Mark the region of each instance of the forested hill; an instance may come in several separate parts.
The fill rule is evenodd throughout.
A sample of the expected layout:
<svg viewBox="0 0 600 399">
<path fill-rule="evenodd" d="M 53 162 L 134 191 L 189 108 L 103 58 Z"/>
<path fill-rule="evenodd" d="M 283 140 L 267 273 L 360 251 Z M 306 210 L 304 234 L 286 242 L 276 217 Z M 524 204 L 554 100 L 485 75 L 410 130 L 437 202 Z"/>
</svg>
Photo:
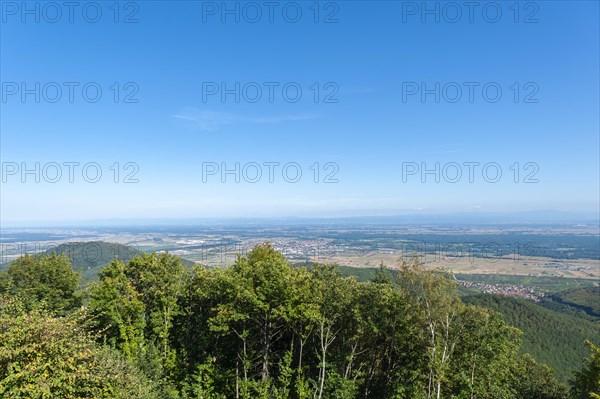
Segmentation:
<svg viewBox="0 0 600 399">
<path fill-rule="evenodd" d="M 126 262 L 133 258 L 143 253 L 134 247 L 116 243 L 112 243 L 100 241 L 90 241 L 88 242 L 69 242 L 50 249 L 38 255 L 39 256 L 48 255 L 52 253 L 59 255 L 65 254 L 71 262 L 73 269 L 81 272 L 84 281 L 95 279 L 102 266 L 106 265 L 116 258 Z"/>
<path fill-rule="evenodd" d="M 85 242 L 72 242 L 61 244 L 38 254 L 35 256 L 45 256 L 54 253 L 58 255 L 64 254 L 70 261 L 73 269 L 80 272 L 84 283 L 96 279 L 98 274 L 101 270 L 102 266 L 109 264 L 112 260 L 117 259 L 127 262 L 137 256 L 140 256 L 143 252 L 133 246 L 101 241 L 89 241 Z M 182 259 L 182 263 L 187 267 L 192 267 L 195 263 L 189 260 Z"/>
<path fill-rule="evenodd" d="M 563 308 L 569 308 L 586 314 L 591 318 L 600 320 L 600 289 L 599 285 L 594 287 L 589 287 L 577 288 L 563 291 L 550 295 L 548 298 Z"/>
<path fill-rule="evenodd" d="M 538 361 L 548 364 L 555 370 L 560 379 L 566 382 L 572 375 L 572 371 L 579 368 L 588 352 L 583 344 L 586 338 L 597 345 L 600 344 L 600 329 L 596 323 L 584 319 L 550 310 L 524 299 L 486 294 L 479 294 L 462 298 L 464 302 L 491 309 L 501 313 L 507 323 L 518 328 L 523 331 L 521 352 L 532 354 Z"/>
</svg>

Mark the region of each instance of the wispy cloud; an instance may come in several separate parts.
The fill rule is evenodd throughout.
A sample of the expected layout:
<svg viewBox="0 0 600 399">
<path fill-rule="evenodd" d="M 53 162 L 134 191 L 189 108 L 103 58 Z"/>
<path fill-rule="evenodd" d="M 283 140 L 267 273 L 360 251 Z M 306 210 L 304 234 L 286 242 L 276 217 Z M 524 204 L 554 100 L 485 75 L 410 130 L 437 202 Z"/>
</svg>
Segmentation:
<svg viewBox="0 0 600 399">
<path fill-rule="evenodd" d="M 317 115 L 309 114 L 283 115 L 257 116 L 245 116 L 206 110 L 201 110 L 190 107 L 186 107 L 180 113 L 173 115 L 174 118 L 191 124 L 198 129 L 209 131 L 217 131 L 223 126 L 241 123 L 264 124 L 276 124 L 294 121 L 299 121 L 316 119 Z"/>
</svg>

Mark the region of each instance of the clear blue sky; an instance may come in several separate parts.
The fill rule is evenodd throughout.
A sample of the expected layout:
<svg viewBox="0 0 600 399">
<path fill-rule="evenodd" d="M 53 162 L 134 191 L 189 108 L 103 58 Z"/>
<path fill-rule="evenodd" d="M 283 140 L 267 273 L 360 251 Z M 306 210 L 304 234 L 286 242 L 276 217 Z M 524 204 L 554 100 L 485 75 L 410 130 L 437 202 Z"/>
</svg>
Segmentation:
<svg viewBox="0 0 600 399">
<path fill-rule="evenodd" d="M 73 23 L 69 22 L 69 9 L 44 8 L 44 3 L 28 2 L 30 9 L 39 8 L 39 22 L 17 2 L 2 2 L 1 36 L 1 154 L 3 165 L 1 215 L 3 223 L 65 221 L 113 218 L 176 218 L 199 217 L 376 215 L 409 213 L 504 212 L 539 210 L 599 212 L 599 10 L 598 1 L 560 1 L 519 2 L 517 16 L 512 2 L 481 2 L 471 15 L 463 5 L 460 17 L 446 2 L 426 4 L 432 10 L 439 9 L 439 23 L 434 14 L 422 14 L 422 2 L 362 1 L 320 2 L 316 24 L 314 2 L 279 2 L 270 23 L 269 7 L 258 1 L 263 16 L 252 24 L 257 10 L 240 2 L 239 23 L 234 14 L 221 15 L 222 2 L 180 1 L 121 2 L 118 16 L 112 1 L 92 3 L 83 14 L 84 1 L 73 12 Z M 256 161 L 264 174 L 258 183 L 249 183 L 240 169 L 240 184 L 229 174 L 224 184 L 219 174 L 202 177 L 203 162 L 225 163 L 231 168 Z M 237 104 L 233 96 L 207 95 L 207 82 L 225 83 L 229 89 L 255 81 L 264 88 L 256 103 L 245 100 L 256 95 L 252 84 Z M 78 166 L 71 184 L 64 162 L 97 163 L 104 173 L 98 183 L 85 182 Z M 265 162 L 298 163 L 303 173 L 299 183 L 288 183 L 277 166 L 271 184 Z M 503 171 L 501 180 L 493 184 L 482 177 L 481 166 L 475 166 L 472 183 L 465 162 L 494 163 Z M 290 81 L 302 88 L 302 97 L 295 103 L 284 100 L 281 87 Z M 92 81 L 103 90 L 97 103 L 84 100 L 81 87 Z M 432 175 L 402 175 L 414 166 L 432 168 L 440 163 L 440 183 Z M 123 183 L 126 162 L 136 163 L 138 183 Z M 432 89 L 440 82 L 440 103 L 430 94 L 421 101 L 421 83 Z M 40 162 L 40 183 L 33 174 L 21 176 L 23 163 L 32 170 Z M 61 165 L 62 179 L 53 184 L 52 161 Z M 35 103 L 35 93 L 21 97 L 22 85 L 35 92 L 39 81 L 40 103 Z M 462 178 L 454 184 L 455 166 L 442 167 L 454 162 L 461 166 Z M 322 182 L 337 164 L 336 183 Z M 266 82 L 278 82 L 271 103 Z M 136 90 L 137 103 L 123 103 L 125 96 Z M 314 183 L 313 163 L 320 163 L 319 183 Z M 121 171 L 116 184 L 111 166 L 117 161 Z M 76 82 L 72 104 L 66 82 Z M 496 87 L 503 89 L 500 101 L 491 102 Z M 471 103 L 466 82 L 474 82 L 474 97 Z M 462 88 L 462 97 L 452 104 L 457 84 Z M 62 98 L 54 103 L 56 85 L 62 86 Z M 333 92 L 337 103 L 323 103 L 324 97 Z M 315 81 L 319 85 L 320 101 L 314 101 Z M 92 23 L 97 7 L 103 12 L 97 23 Z M 114 102 L 115 81 L 119 87 L 119 103 Z M 487 98 L 482 95 L 482 87 L 491 82 Z M 298 22 L 292 24 L 297 9 L 303 12 Z M 530 172 L 538 183 L 524 183 Z M 495 170 L 488 170 L 487 180 L 494 180 Z M 515 161 L 521 171 L 515 184 Z M 137 23 L 122 23 L 127 16 Z M 247 179 L 255 175 L 249 165 Z M 234 10 L 237 2 L 226 2 Z"/>
</svg>

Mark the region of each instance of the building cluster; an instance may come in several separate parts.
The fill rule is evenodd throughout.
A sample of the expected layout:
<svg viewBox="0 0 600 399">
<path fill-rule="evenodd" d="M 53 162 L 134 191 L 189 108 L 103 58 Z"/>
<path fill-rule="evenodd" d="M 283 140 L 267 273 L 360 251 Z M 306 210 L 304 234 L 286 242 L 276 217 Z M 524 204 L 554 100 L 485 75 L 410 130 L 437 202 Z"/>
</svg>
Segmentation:
<svg viewBox="0 0 600 399">
<path fill-rule="evenodd" d="M 494 294 L 512 297 L 519 297 L 539 302 L 540 298 L 544 296 L 544 293 L 537 287 L 530 286 L 530 287 L 520 285 L 506 284 L 492 284 L 486 283 L 457 280 L 458 284 L 463 287 L 476 289 L 485 293 Z"/>
</svg>

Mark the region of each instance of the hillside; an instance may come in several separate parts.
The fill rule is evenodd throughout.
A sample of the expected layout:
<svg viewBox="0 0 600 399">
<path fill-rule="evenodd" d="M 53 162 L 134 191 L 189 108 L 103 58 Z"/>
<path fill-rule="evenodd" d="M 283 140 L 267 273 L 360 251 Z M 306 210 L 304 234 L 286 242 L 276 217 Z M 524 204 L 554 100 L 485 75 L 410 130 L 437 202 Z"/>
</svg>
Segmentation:
<svg viewBox="0 0 600 399">
<path fill-rule="evenodd" d="M 584 288 L 579 288 L 562 291 L 549 296 L 549 299 L 565 307 L 578 311 L 583 312 L 589 316 L 596 319 L 600 319 L 600 287 L 582 287 Z"/>
<path fill-rule="evenodd" d="M 68 257 L 74 270 L 81 272 L 84 281 L 95 279 L 102 266 L 107 264 L 116 259 L 127 261 L 141 254 L 142 252 L 133 247 L 120 244 L 100 241 L 91 241 L 89 242 L 73 242 L 65 243 L 41 253 L 37 255 L 40 256 L 55 253 L 59 255 L 63 254 Z"/>
<path fill-rule="evenodd" d="M 89 242 L 75 242 L 65 243 L 37 255 L 38 256 L 50 254 L 54 252 L 59 255 L 64 254 L 68 257 L 74 270 L 81 272 L 83 283 L 95 279 L 102 267 L 115 259 L 119 259 L 126 262 L 133 258 L 142 254 L 143 252 L 131 246 L 115 243 L 99 241 L 91 241 Z M 193 266 L 194 262 L 188 260 L 182 259 L 184 266 L 189 267 Z"/>
<path fill-rule="evenodd" d="M 464 302 L 493 309 L 501 313 L 507 323 L 516 327 L 523 331 L 523 339 L 522 352 L 531 354 L 539 361 L 546 363 L 554 369 L 561 380 L 566 382 L 571 376 L 572 371 L 579 368 L 588 352 L 583 340 L 588 339 L 596 344 L 600 343 L 600 330 L 593 322 L 545 308 L 527 300 L 486 294 L 479 294 L 461 298 Z"/>
</svg>

